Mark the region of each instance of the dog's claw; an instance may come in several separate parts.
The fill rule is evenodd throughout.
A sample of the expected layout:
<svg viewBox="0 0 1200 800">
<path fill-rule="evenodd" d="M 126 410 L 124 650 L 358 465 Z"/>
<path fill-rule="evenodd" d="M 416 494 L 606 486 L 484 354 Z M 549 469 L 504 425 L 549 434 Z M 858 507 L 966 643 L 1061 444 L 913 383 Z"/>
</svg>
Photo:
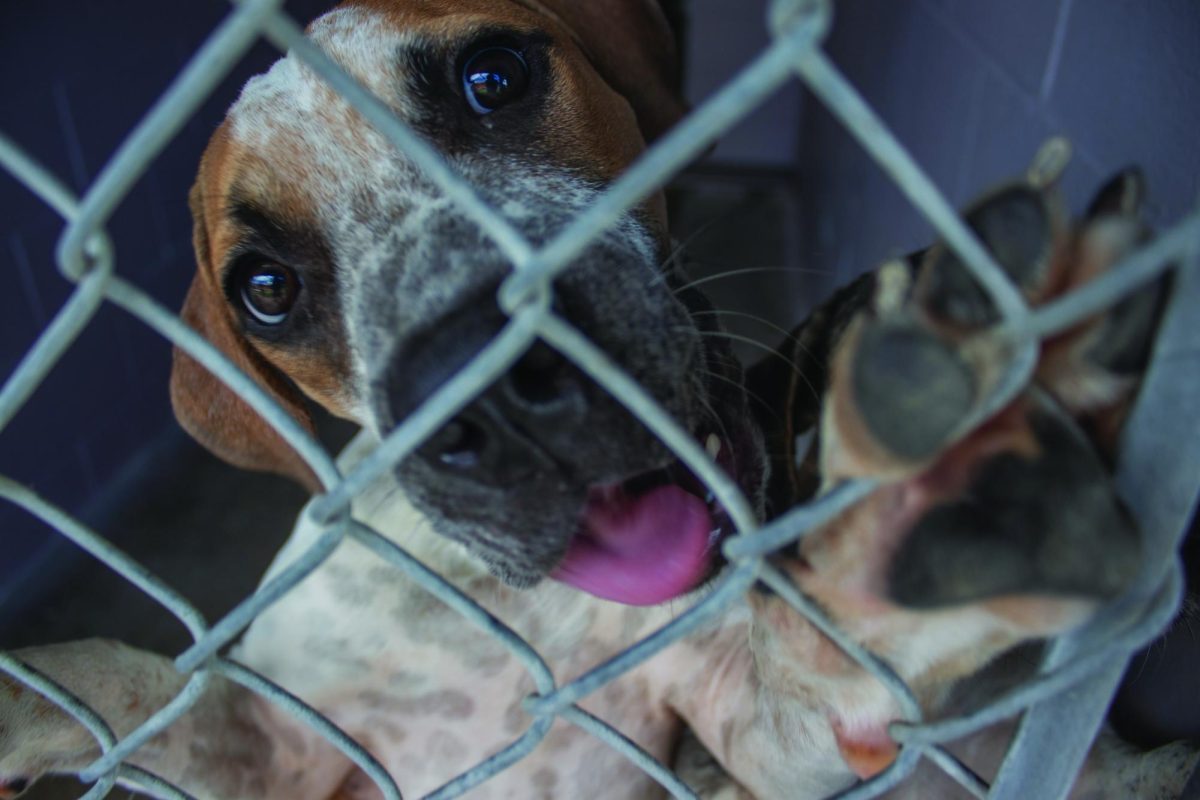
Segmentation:
<svg viewBox="0 0 1200 800">
<path fill-rule="evenodd" d="M 1166 293 L 1167 280 L 1161 280 L 1131 295 L 1115 306 L 1101 319 L 1094 334 L 1090 336 L 1081 356 L 1092 364 L 1116 374 L 1129 375 L 1140 374 L 1148 364 L 1150 347 Z M 1101 273 L 1110 269 L 1148 235 L 1139 218 L 1145 195 L 1145 181 L 1140 169 L 1129 167 L 1117 174 L 1097 192 L 1087 211 L 1079 248 L 1100 263 L 1092 267 L 1092 272 Z"/>
<path fill-rule="evenodd" d="M 1138 167 L 1127 167 L 1112 178 L 1099 190 L 1089 205 L 1085 218 L 1090 220 L 1110 215 L 1133 216 L 1140 214 L 1145 195 L 1145 177 Z"/>
<path fill-rule="evenodd" d="M 1115 374 L 1135 376 L 1142 373 L 1148 365 L 1154 332 L 1156 331 L 1166 293 L 1164 282 L 1159 282 L 1132 296 L 1115 307 L 1104 317 L 1090 347 L 1085 350 L 1083 357 L 1093 364 Z"/>
</svg>

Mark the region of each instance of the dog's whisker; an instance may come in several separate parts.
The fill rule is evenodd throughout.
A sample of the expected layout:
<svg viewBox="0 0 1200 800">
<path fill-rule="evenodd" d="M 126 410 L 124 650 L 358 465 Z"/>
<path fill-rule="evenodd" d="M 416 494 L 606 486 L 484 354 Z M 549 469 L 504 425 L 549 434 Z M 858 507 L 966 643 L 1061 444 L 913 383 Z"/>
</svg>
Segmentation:
<svg viewBox="0 0 1200 800">
<path fill-rule="evenodd" d="M 397 484 L 386 491 L 366 512 L 368 515 L 376 513 L 391 503 L 400 493 L 400 486 Z"/>
<path fill-rule="evenodd" d="M 673 293 L 677 295 L 681 292 L 704 284 L 728 278 L 757 273 L 772 273 L 776 272 L 825 275 L 833 275 L 833 271 L 812 268 L 777 266 L 758 266 L 733 269 L 701 277 L 673 289 Z M 698 260 L 693 263 L 702 264 L 706 263 Z"/>
<path fill-rule="evenodd" d="M 754 321 L 782 334 L 786 341 L 793 343 L 795 347 L 825 366 L 825 359 L 821 358 L 797 335 L 763 317 L 753 314 L 725 309 L 712 309 L 690 312 L 690 316 L 694 318 L 704 315 L 715 315 L 723 317 L 734 317 L 743 318 Z"/>
<path fill-rule="evenodd" d="M 788 365 L 793 372 L 802 377 L 801 373 L 789 358 L 771 346 L 751 337 L 745 336 L 724 331 L 696 331 L 702 337 L 724 339 L 744 344 L 766 353 Z"/>
<path fill-rule="evenodd" d="M 748 389 L 737 381 L 710 370 L 702 370 L 701 374 L 715 380 L 735 386 L 749 398 L 759 403 L 778 423 L 783 421 L 776 410 L 770 406 L 770 404 L 758 394 Z"/>
<path fill-rule="evenodd" d="M 786 341 L 790 341 L 800 348 L 807 350 L 797 337 L 785 328 L 772 322 L 764 317 L 749 313 L 725 309 L 713 309 L 690 312 L 691 317 L 707 316 L 734 317 L 753 321 L 781 334 Z"/>
<path fill-rule="evenodd" d="M 685 250 L 701 236 L 718 223 L 728 218 L 732 212 L 731 211 L 716 216 L 701 225 L 673 247 L 671 251 L 659 266 L 659 272 L 647 283 L 647 288 L 652 288 L 665 281 L 669 274 L 667 267 L 676 262 Z"/>
<path fill-rule="evenodd" d="M 785 363 L 793 374 L 807 387 L 815 401 L 819 403 L 821 399 L 821 395 L 805 373 L 797 367 L 792 360 L 777 350 L 752 338 L 720 331 L 702 331 L 699 335 L 717 338 L 722 338 L 740 342 L 756 348 Z"/>
</svg>

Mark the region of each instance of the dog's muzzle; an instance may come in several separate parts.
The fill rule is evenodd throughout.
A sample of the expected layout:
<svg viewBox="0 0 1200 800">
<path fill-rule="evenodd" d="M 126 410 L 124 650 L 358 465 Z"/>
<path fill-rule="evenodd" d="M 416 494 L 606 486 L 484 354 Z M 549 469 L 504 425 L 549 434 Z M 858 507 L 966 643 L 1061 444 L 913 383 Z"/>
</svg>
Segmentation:
<svg viewBox="0 0 1200 800">
<path fill-rule="evenodd" d="M 719 566 L 719 542 L 733 527 L 721 505 L 642 422 L 583 371 L 544 343 L 535 342 L 514 364 L 395 468 L 395 476 L 416 507 L 428 515 L 435 531 L 466 546 L 511 586 L 529 586 L 547 576 L 607 599 L 634 604 L 662 603 L 695 588 Z M 688 308 L 666 285 L 640 296 L 630 292 L 646 284 L 642 264 L 603 250 L 555 286 L 554 310 L 601 347 L 707 447 L 719 466 L 753 496 L 759 491 L 763 472 L 757 453 L 761 448 L 740 393 L 740 371 L 728 352 L 709 352 L 715 339 L 704 340 L 690 324 Z M 498 282 L 482 280 L 432 320 L 386 344 L 386 327 L 363 339 L 379 346 L 370 404 L 379 430 L 386 435 L 499 335 L 508 319 L 495 302 Z M 703 376 L 726 378 L 708 385 Z"/>
</svg>

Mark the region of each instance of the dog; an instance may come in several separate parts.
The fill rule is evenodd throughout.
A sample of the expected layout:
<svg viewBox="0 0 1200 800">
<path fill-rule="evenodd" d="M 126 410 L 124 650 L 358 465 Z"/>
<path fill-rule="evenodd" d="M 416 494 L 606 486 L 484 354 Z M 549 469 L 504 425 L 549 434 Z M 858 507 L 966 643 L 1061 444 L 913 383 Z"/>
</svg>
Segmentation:
<svg viewBox="0 0 1200 800">
<path fill-rule="evenodd" d="M 671 256 L 662 196 L 651 197 L 590 244 L 555 284 L 555 309 L 607 352 L 699 440 L 764 518 L 854 476 L 887 478 L 885 488 L 773 558 L 773 564 L 907 681 L 931 714 L 946 708 L 956 685 L 1017 645 L 1076 626 L 1126 583 L 1137 536 L 1108 485 L 1103 463 L 1073 419 L 1093 416 L 1115 429 L 1151 332 L 1136 314 L 1120 359 L 1095 363 L 1085 330 L 1043 356 L 1040 384 L 964 437 L 954 426 L 988 386 L 990 356 L 968 345 L 992 312 L 942 244 L 911 264 L 887 266 L 838 295 L 797 332 L 785 369 L 758 367 L 747 381 L 783 421 L 752 412 L 740 368 L 716 333 L 707 303 Z M 509 269 L 495 244 L 294 56 L 249 82 L 205 152 L 191 197 L 198 267 L 182 315 L 306 426 L 310 401 L 364 428 L 338 459 L 348 471 L 504 324 L 494 294 Z M 538 345 L 418 450 L 353 501 L 353 515 L 431 566 L 531 643 L 563 682 L 664 625 L 720 571 L 719 544 L 733 529 L 721 507 L 630 414 L 549 347 Z M 492 206 L 535 243 L 545 241 L 684 112 L 669 28 L 648 0 L 572 3 L 565 0 L 361 0 L 340 6 L 311 25 L 310 37 L 409 124 L 428 135 Z M 370 751 L 410 796 L 423 796 L 504 747 L 534 723 L 521 705 L 536 685 L 512 655 L 359 544 L 349 541 L 249 628 L 231 655 L 319 710 Z M 580 702 L 711 797 L 818 798 L 882 771 L 897 755 L 886 726 L 902 716 L 888 692 L 771 591 L 759 589 L 704 630 L 670 647 Z M 376 798 L 368 776 L 324 738 L 253 692 L 218 677 L 195 707 L 131 758 L 199 798 Z M 983 199 L 967 218 L 1036 302 L 1107 268 L 1141 236 L 1130 177 L 1103 191 L 1096 210 L 1078 227 L 1025 207 L 1048 208 L 1046 185 Z M 18 657 L 83 698 L 122 736 L 171 699 L 185 683 L 166 658 L 102 640 L 20 650 Z M 473 790 L 470 797 L 653 797 L 663 791 L 648 775 L 584 731 L 559 719 L 536 750 Z M 306 464 L 232 392 L 183 353 L 177 353 L 170 392 L 180 423 L 207 447 L 239 467 L 274 470 L 319 489 Z M 92 737 L 35 693 L 6 680 L 0 696 L 0 797 L 13 797 L 44 773 L 79 770 L 99 754 Z M 1117 796 L 1133 774 L 1167 797 L 1195 758 L 1185 747 L 1141 757 L 1104 744 L 1079 786 Z M 887 367 L 896 347 L 910 347 L 948 392 L 939 402 L 950 423 L 892 407 Z M 1035 558 L 1042 544 L 1061 549 L 1088 532 L 1059 508 L 1099 521 L 1103 544 L 1049 569 Z M 1008 567 L 982 571 L 954 534 L 965 525 L 990 532 L 979 540 Z M 265 581 L 314 541 L 321 529 L 304 513 Z M 986 776 L 1000 752 L 990 739 L 962 750 Z M 1134 231 L 1092 259 L 1111 226 Z M 988 528 L 987 512 L 1011 506 L 1012 514 Z M 935 777 L 909 784 L 918 797 Z M 1006 534 L 1037 523 L 1025 539 Z"/>
</svg>

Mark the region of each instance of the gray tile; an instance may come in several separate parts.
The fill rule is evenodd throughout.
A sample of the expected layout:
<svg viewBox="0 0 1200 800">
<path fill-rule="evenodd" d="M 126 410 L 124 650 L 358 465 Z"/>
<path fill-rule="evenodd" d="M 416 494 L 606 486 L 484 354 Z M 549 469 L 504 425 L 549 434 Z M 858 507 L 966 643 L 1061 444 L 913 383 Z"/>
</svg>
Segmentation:
<svg viewBox="0 0 1200 800">
<path fill-rule="evenodd" d="M 1052 47 L 1060 10 L 1063 0 L 1009 0 L 1000 4 L 993 0 L 957 0 L 932 4 L 947 22 L 958 30 L 988 58 L 1033 95 L 1039 92 Z"/>
<path fill-rule="evenodd" d="M 828 47 L 833 58 L 928 175 L 953 201 L 962 166 L 968 157 L 974 123 L 977 86 L 985 73 L 968 45 L 914 0 L 881 4 L 878 0 L 848 0 L 838 5 L 838 18 Z M 823 111 L 812 111 L 805 128 L 807 153 L 806 188 L 810 193 L 811 238 L 815 246 L 813 257 L 820 266 L 835 270 L 842 279 L 877 265 L 880 260 L 925 245 L 933 236 L 931 227 L 895 185 L 836 121 Z"/>
<path fill-rule="evenodd" d="M 1057 132 L 1044 117 L 1044 110 L 1026 95 L 1015 91 L 993 76 L 987 75 L 979 82 L 976 99 L 978 114 L 972 137 L 971 151 L 960 178 L 960 192 L 963 200 L 969 200 L 994 183 L 1009 179 L 1022 173 L 1042 143 Z"/>
<path fill-rule="evenodd" d="M 1200 5 L 1192 0 L 1163 0 L 1151 4 L 1127 0 L 1107 3 L 1074 2 L 1057 77 L 1050 99 L 1050 111 L 1060 120 L 1086 157 L 1105 172 L 1136 162 L 1147 172 L 1150 208 L 1159 221 L 1175 220 L 1194 204 L 1200 185 L 1200 150 L 1196 146 L 1196 132 L 1200 122 Z"/>
</svg>

